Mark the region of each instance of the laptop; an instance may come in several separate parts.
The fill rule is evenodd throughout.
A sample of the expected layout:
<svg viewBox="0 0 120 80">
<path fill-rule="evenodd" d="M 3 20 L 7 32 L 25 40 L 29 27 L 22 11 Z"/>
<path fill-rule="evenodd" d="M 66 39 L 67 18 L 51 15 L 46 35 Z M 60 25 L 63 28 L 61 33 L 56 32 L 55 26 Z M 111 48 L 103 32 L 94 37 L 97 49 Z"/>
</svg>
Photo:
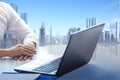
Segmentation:
<svg viewBox="0 0 120 80">
<path fill-rule="evenodd" d="M 72 34 L 71 34 L 68 44 L 64 53 L 63 56 L 58 58 L 43 65 L 38 66 L 32 69 L 28 69 L 25 67 L 24 69 L 23 65 L 21 68 L 20 66 L 14 69 L 15 71 L 22 72 L 33 73 L 37 73 L 49 75 L 54 75 L 59 77 L 78 68 L 79 68 L 88 63 L 91 59 L 95 49 L 100 36 L 102 32 L 103 28 L 105 24 L 106 23 L 101 23 L 103 24 L 96 25 L 87 29 L 83 30 L 84 31 L 79 31 Z M 34 64 L 29 64 L 28 68 L 32 65 Z M 38 62 L 36 63 L 42 63 L 40 62 L 42 61 Z"/>
</svg>

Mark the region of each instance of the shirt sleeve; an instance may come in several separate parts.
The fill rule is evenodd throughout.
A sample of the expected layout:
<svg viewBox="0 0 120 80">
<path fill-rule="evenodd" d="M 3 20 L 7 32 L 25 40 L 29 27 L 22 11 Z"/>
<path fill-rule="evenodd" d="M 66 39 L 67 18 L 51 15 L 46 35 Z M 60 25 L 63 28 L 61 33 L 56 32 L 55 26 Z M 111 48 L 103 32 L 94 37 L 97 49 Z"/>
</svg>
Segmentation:
<svg viewBox="0 0 120 80">
<path fill-rule="evenodd" d="M 7 15 L 7 30 L 11 33 L 15 35 L 18 39 L 22 40 L 24 44 L 25 44 L 32 41 L 33 42 L 37 43 L 37 38 L 35 34 L 30 28 L 24 21 L 22 18 L 21 20 L 21 18 L 16 12 L 9 4 L 5 3 L 4 2 L 5 6 L 4 5 Z"/>
</svg>

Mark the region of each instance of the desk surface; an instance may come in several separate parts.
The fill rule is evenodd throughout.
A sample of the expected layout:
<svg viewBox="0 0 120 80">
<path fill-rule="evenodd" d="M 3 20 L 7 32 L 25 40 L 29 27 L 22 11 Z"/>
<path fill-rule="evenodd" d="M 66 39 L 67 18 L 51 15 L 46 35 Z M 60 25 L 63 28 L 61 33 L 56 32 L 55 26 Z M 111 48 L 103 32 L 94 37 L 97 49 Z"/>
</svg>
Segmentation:
<svg viewBox="0 0 120 80">
<path fill-rule="evenodd" d="M 119 45 L 118 47 L 114 46 L 107 47 L 105 46 L 100 46 L 102 47 L 97 47 L 91 60 L 88 64 L 73 71 L 57 79 L 60 80 L 79 80 L 77 79 L 82 80 L 120 80 L 120 60 Z M 13 69 L 18 66 L 25 63 L 29 62 L 29 60 L 27 61 L 16 61 L 12 60 L 9 58 L 1 58 L 0 61 L 0 66 L 1 66 L 0 70 L 1 74 L 3 72 L 11 72 L 15 71 Z M 45 55 L 42 56 L 46 57 L 47 55 L 47 60 L 54 57 L 54 56 L 51 56 L 52 55 L 47 53 L 50 52 L 43 49 L 40 50 L 44 51 L 46 52 L 40 52 Z M 1 78 L 5 77 L 5 75 L 0 75 L 0 79 Z M 19 80 L 23 80 L 22 78 Z M 22 77 L 25 75 L 20 76 Z M 41 56 L 40 54 L 39 56 Z M 55 54 L 55 58 L 56 56 Z M 59 56 L 61 56 L 60 54 Z M 37 74 L 36 76 L 38 76 Z M 35 77 L 34 75 L 33 77 Z M 27 80 L 26 78 L 25 80 Z M 28 80 L 30 80 L 29 78 Z"/>
</svg>

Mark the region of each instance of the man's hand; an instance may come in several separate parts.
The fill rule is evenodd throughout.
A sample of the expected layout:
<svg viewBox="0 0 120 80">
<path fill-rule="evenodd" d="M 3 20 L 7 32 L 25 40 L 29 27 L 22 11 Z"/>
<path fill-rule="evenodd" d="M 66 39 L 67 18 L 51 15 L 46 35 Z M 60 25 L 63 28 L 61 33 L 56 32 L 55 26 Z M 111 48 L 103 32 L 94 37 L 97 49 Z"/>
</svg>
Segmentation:
<svg viewBox="0 0 120 80">
<path fill-rule="evenodd" d="M 17 60 L 17 59 L 21 60 L 25 60 L 29 58 L 32 58 L 36 53 L 35 49 L 36 45 L 32 42 L 31 43 L 25 44 L 19 44 L 9 49 L 10 50 L 10 54 L 11 54 L 13 55 L 9 55 L 13 57 L 13 59 Z"/>
</svg>

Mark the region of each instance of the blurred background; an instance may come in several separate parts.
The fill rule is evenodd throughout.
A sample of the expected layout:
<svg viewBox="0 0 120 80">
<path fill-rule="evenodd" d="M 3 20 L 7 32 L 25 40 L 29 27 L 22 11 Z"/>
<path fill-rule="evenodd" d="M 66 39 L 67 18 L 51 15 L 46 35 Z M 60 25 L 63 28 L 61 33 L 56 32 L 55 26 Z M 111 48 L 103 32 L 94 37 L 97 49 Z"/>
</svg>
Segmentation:
<svg viewBox="0 0 120 80">
<path fill-rule="evenodd" d="M 111 56 L 109 55 L 116 56 L 120 56 L 120 0 L 0 0 L 0 1 L 5 2 L 6 2 L 12 6 L 15 10 L 21 17 L 37 35 L 39 44 L 39 48 L 46 48 L 46 50 L 50 53 L 48 54 L 61 55 L 63 54 L 70 37 L 71 33 L 83 30 L 103 22 L 105 23 L 105 26 L 103 32 L 102 32 L 96 48 L 94 52 L 93 59 L 97 59 L 101 55 L 102 57 L 106 55 L 107 56 Z M 16 36 L 15 36 L 10 33 L 6 33 L 4 36 L 3 40 L 2 45 L 0 45 L 1 48 L 8 48 L 16 44 L 21 43 L 23 42 L 19 40 L 18 40 Z"/>
</svg>

